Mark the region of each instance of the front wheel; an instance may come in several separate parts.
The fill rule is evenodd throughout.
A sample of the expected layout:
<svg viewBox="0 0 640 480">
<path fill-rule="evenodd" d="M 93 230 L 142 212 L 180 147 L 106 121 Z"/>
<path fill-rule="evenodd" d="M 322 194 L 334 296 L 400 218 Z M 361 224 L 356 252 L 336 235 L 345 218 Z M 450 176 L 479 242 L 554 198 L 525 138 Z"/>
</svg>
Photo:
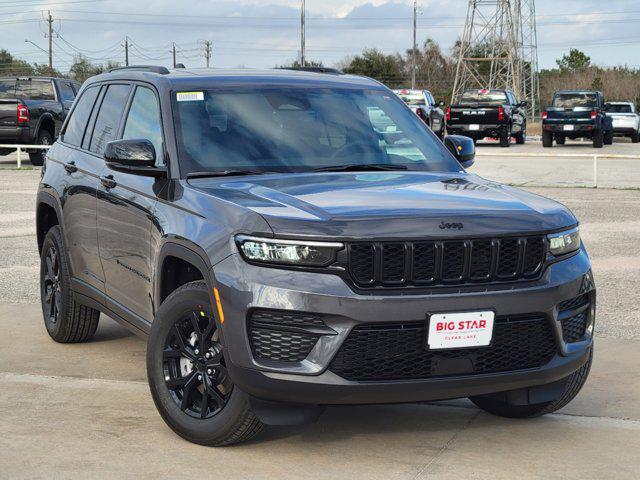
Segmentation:
<svg viewBox="0 0 640 480">
<path fill-rule="evenodd" d="M 29 153 L 29 158 L 33 166 L 43 166 L 46 153 L 46 149 L 40 149 Z M 53 142 L 53 138 L 50 132 L 44 130 L 40 130 L 36 140 L 36 144 L 41 145 L 51 145 Z"/>
<path fill-rule="evenodd" d="M 640 141 L 640 132 L 634 132 L 631 137 L 631 139 L 632 143 L 639 143 Z"/>
<path fill-rule="evenodd" d="M 172 293 L 162 304 L 158 310 L 149 335 L 147 349 L 147 375 L 152 396 L 159 413 L 170 428 L 179 435 L 192 442 L 209 446 L 222 446 L 245 441 L 257 434 L 264 427 L 250 408 L 248 396 L 234 385 L 227 371 L 220 333 L 211 309 L 208 289 L 204 281 L 195 281 L 184 285 Z"/>
<path fill-rule="evenodd" d="M 543 147 L 548 148 L 553 146 L 553 134 L 550 132 L 544 131 L 542 135 L 542 139 Z"/>
<path fill-rule="evenodd" d="M 614 136 L 613 131 L 611 130 L 604 132 L 604 138 L 603 136 L 604 144 L 607 145 L 611 145 L 613 144 Z"/>
<path fill-rule="evenodd" d="M 481 409 L 494 415 L 510 418 L 527 418 L 536 417 L 555 412 L 569 403 L 576 397 L 586 382 L 592 364 L 593 354 L 592 348 L 588 361 L 576 371 L 567 377 L 564 389 L 560 397 L 553 401 L 536 404 L 526 405 L 511 405 L 505 402 L 493 398 L 480 396 L 470 397 L 470 400 Z"/>
<path fill-rule="evenodd" d="M 593 132 L 593 148 L 602 148 L 604 143 L 604 133 L 602 130 L 598 130 Z"/>
<path fill-rule="evenodd" d="M 499 139 L 501 148 L 505 148 L 510 146 L 511 138 L 511 129 L 510 128 L 508 129 L 501 132 Z"/>
<path fill-rule="evenodd" d="M 522 131 L 517 134 L 514 135 L 516 141 L 516 145 L 517 144 L 521 145 L 526 143 L 526 129 L 523 129 Z"/>
</svg>

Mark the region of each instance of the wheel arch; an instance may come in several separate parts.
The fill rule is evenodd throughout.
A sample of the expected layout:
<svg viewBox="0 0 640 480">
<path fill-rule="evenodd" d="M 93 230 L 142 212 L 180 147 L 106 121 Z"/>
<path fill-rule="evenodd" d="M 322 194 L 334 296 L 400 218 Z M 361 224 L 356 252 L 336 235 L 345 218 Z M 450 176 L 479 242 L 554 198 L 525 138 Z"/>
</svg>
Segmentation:
<svg viewBox="0 0 640 480">
<path fill-rule="evenodd" d="M 48 113 L 44 113 L 40 118 L 37 125 L 34 135 L 34 140 L 37 140 L 38 135 L 41 129 L 45 129 L 50 133 L 53 141 L 55 141 L 56 136 L 55 133 L 55 121 L 52 115 Z"/>
<path fill-rule="evenodd" d="M 63 240 L 66 240 L 64 233 L 62 219 L 62 211 L 58 202 L 51 194 L 43 192 L 39 192 L 37 196 L 36 209 L 36 231 L 38 250 L 39 254 L 41 251 L 43 242 L 46 234 L 53 225 L 58 225 L 62 233 Z"/>
</svg>

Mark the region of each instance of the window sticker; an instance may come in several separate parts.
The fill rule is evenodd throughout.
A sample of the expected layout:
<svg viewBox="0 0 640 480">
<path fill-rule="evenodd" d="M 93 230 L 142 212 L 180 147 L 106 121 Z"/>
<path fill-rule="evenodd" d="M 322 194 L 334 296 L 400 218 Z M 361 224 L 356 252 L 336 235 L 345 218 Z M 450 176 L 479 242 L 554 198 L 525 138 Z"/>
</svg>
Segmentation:
<svg viewBox="0 0 640 480">
<path fill-rule="evenodd" d="M 203 101 L 204 99 L 204 94 L 201 90 L 200 92 L 177 92 L 177 101 L 179 102 L 192 101 Z"/>
</svg>

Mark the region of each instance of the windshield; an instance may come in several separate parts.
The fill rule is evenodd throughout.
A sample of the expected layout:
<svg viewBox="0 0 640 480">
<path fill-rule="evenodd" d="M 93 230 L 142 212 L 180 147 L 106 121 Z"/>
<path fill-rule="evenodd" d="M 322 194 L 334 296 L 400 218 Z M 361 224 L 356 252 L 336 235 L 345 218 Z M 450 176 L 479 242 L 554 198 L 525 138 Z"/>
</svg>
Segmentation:
<svg viewBox="0 0 640 480">
<path fill-rule="evenodd" d="M 490 105 L 502 105 L 508 103 L 506 93 L 498 90 L 492 90 L 483 89 L 479 90 L 468 90 L 463 93 L 460 100 L 460 103 L 476 103 Z"/>
<path fill-rule="evenodd" d="M 460 166 L 435 138 L 428 133 L 423 123 L 405 107 L 395 95 L 385 90 L 370 90 L 280 86 L 259 88 L 233 87 L 173 93 L 176 129 L 182 171 L 186 173 L 231 170 L 248 170 L 260 172 L 296 172 L 351 165 L 374 165 L 393 166 L 414 170 L 451 172 L 461 170 Z"/>
<path fill-rule="evenodd" d="M 633 113 L 634 111 L 631 105 L 629 104 L 610 104 L 607 108 L 607 112 L 612 113 Z"/>
<path fill-rule="evenodd" d="M 596 93 L 562 93 L 554 95 L 552 107 L 569 108 L 582 107 L 591 108 L 596 106 Z"/>
</svg>

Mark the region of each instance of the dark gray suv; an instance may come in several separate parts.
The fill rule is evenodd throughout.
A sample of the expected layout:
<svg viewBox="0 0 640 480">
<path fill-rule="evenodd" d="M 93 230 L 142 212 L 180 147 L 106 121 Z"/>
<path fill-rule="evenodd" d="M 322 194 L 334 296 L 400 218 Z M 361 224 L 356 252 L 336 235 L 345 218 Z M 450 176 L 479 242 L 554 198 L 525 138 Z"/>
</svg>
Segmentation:
<svg viewBox="0 0 640 480">
<path fill-rule="evenodd" d="M 95 333 L 101 311 L 147 339 L 147 370 L 152 396 L 162 417 L 175 432 L 191 441 L 208 445 L 223 445 L 246 440 L 267 424 L 296 424 L 315 420 L 326 405 L 417 402 L 467 397 L 484 410 L 507 417 L 530 417 L 554 411 L 569 402 L 584 384 L 591 364 L 595 313 L 595 289 L 588 256 L 580 240 L 577 220 L 564 206 L 542 197 L 482 179 L 463 170 L 473 162 L 474 146 L 469 138 L 450 136 L 442 143 L 390 90 L 370 79 L 342 74 L 286 71 L 167 70 L 161 67 L 128 67 L 97 76 L 86 81 L 58 139 L 47 156 L 37 199 L 37 238 L 42 260 L 41 288 L 44 322 L 49 335 L 58 342 L 85 342 Z"/>
</svg>

